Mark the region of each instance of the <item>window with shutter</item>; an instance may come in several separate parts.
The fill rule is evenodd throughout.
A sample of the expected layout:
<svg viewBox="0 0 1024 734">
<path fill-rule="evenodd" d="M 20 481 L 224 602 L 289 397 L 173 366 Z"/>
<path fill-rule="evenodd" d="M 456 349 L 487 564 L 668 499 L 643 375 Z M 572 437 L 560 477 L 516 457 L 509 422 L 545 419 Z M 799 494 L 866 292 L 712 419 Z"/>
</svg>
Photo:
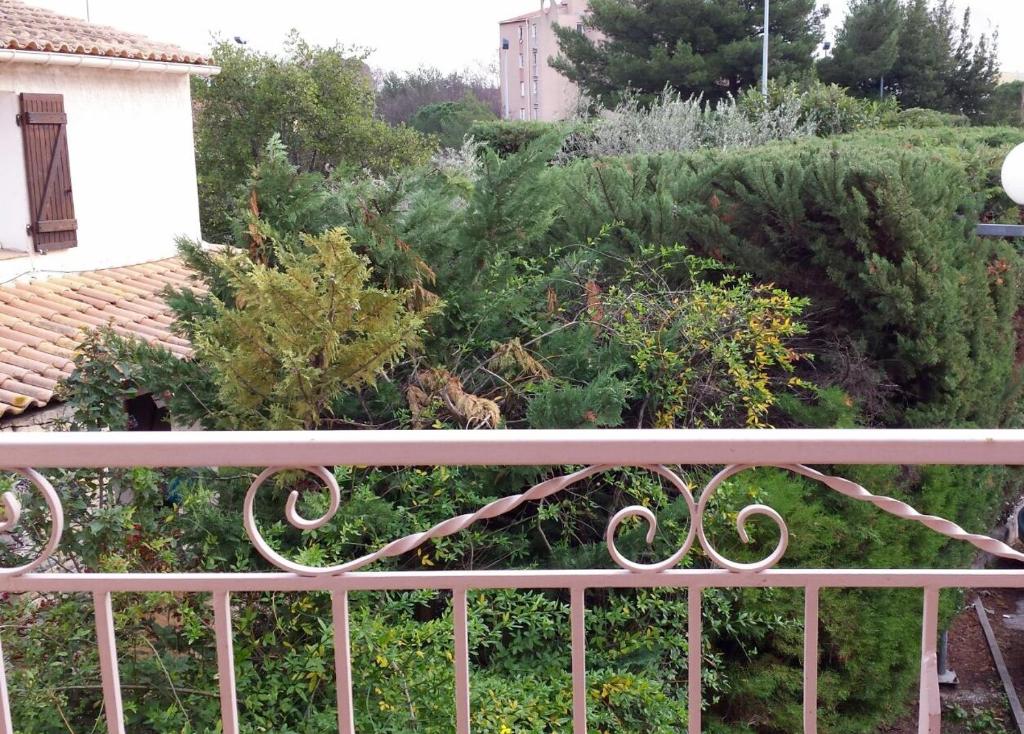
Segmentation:
<svg viewBox="0 0 1024 734">
<path fill-rule="evenodd" d="M 66 132 L 67 120 L 61 94 L 20 94 L 20 123 L 22 127 L 30 209 L 30 229 L 37 252 L 44 252 L 77 246 L 77 222 L 75 216 Z"/>
</svg>

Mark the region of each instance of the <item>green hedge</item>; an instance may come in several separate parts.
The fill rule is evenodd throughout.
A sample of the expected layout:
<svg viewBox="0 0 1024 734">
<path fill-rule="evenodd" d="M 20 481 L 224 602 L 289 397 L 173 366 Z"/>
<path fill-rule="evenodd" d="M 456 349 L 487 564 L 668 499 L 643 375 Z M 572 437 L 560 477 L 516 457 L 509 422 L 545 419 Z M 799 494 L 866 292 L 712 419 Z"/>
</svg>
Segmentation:
<svg viewBox="0 0 1024 734">
<path fill-rule="evenodd" d="M 886 128 L 899 127 L 921 129 L 939 127 L 969 127 L 971 122 L 969 117 L 959 114 L 953 114 L 925 108 L 908 108 L 887 116 L 883 120 L 881 126 Z"/>
<path fill-rule="evenodd" d="M 486 147 L 491 149 L 501 157 L 506 157 L 522 151 L 531 143 L 551 133 L 561 130 L 568 132 L 567 126 L 562 123 L 523 121 L 476 122 L 469 128 L 468 135 Z"/>
<path fill-rule="evenodd" d="M 1010 205 L 998 188 L 998 169 L 1005 152 L 1022 137 L 1017 129 L 937 129 L 906 131 L 878 131 L 826 140 L 809 140 L 735 151 L 577 162 L 561 175 L 561 241 L 586 241 L 611 224 L 622 242 L 682 243 L 699 254 L 714 257 L 799 296 L 811 297 L 815 348 L 836 372 L 862 371 L 856 395 L 879 423 L 897 426 L 1000 426 L 1016 420 L 1017 376 L 1013 319 L 1020 303 L 1021 260 L 1008 242 L 974 237 L 973 224 L 982 216 L 997 216 Z"/>
</svg>

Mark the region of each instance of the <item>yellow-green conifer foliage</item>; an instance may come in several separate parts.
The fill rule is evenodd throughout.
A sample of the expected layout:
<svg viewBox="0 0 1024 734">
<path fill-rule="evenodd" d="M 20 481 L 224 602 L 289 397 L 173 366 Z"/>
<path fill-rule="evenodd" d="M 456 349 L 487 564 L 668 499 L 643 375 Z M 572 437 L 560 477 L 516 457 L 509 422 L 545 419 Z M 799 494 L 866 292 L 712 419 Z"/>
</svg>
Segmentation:
<svg viewBox="0 0 1024 734">
<path fill-rule="evenodd" d="M 381 290 L 368 285 L 371 271 L 367 260 L 353 251 L 353 242 L 344 229 L 336 228 L 317 236 L 303 236 L 303 249 L 278 248 L 278 268 L 254 262 L 244 254 L 223 254 L 216 258 L 237 297 L 234 305 L 215 301 L 215 315 L 199 321 L 195 343 L 199 361 L 213 370 L 224 413 L 220 422 L 226 429 L 316 429 L 331 417 L 331 403 L 340 393 L 374 383 L 379 372 L 403 357 L 409 348 L 416 346 L 426 313 L 407 309 L 408 292 Z"/>
</svg>

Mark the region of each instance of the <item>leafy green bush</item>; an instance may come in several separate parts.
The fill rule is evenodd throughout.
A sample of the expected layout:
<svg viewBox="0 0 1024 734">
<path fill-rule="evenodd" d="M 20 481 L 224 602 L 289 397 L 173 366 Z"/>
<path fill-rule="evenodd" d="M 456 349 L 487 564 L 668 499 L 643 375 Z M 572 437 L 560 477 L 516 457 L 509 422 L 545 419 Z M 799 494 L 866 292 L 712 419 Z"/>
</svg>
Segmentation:
<svg viewBox="0 0 1024 734">
<path fill-rule="evenodd" d="M 440 102 L 424 106 L 417 110 L 409 122 L 411 127 L 425 134 L 436 136 L 441 146 L 448 149 L 459 148 L 472 126 L 480 121 L 494 120 L 495 116 L 489 106 L 468 92 L 462 100 L 453 102 Z"/>
<path fill-rule="evenodd" d="M 524 151 L 531 143 L 555 132 L 565 130 L 565 125 L 558 123 L 523 121 L 495 121 L 493 122 L 477 122 L 470 126 L 467 134 L 480 144 L 490 149 L 500 156 L 505 157 Z"/>
<path fill-rule="evenodd" d="M 425 137 L 408 127 L 392 127 L 375 117 L 374 93 L 362 50 L 340 46 L 318 47 L 305 42 L 294 31 L 286 41 L 284 56 L 262 53 L 222 40 L 212 52 L 222 72 L 209 79 L 193 78 L 192 92 L 195 103 L 196 156 L 203 234 L 208 241 L 227 242 L 232 234 L 226 217 L 234 210 L 240 191 L 266 142 L 276 134 L 287 147 L 292 162 L 305 171 L 323 173 L 336 168 L 368 169 L 381 175 L 428 159 L 432 147 Z"/>
<path fill-rule="evenodd" d="M 782 85 L 772 82 L 767 99 L 754 88 L 745 89 L 737 98 L 727 97 L 713 104 L 700 98 L 684 98 L 667 86 L 660 95 L 641 103 L 640 97 L 626 94 L 610 113 L 569 123 L 503 122 L 479 124 L 470 129 L 470 135 L 503 157 L 521 151 L 531 142 L 558 131 L 565 137 L 561 159 L 610 157 L 688 151 L 705 148 L 756 147 L 772 141 L 795 139 L 812 135 L 826 137 L 879 127 L 899 112 L 895 100 L 884 102 L 854 98 L 842 87 L 815 83 Z"/>
<path fill-rule="evenodd" d="M 881 127 L 887 128 L 896 127 L 903 127 L 920 129 L 942 127 L 966 127 L 971 125 L 970 119 L 963 115 L 943 112 L 935 110 L 919 108 L 907 108 L 886 116 Z"/>
<path fill-rule="evenodd" d="M 566 146 L 568 155 L 562 157 L 600 158 L 687 151 L 705 148 L 755 147 L 772 141 L 797 139 L 815 134 L 815 124 L 802 113 L 799 97 L 792 94 L 772 105 L 758 104 L 740 101 L 729 96 L 713 104 L 699 97 L 684 98 L 667 86 L 660 96 L 642 105 L 640 96 L 628 95 L 608 114 L 586 121 L 585 125 Z"/>
<path fill-rule="evenodd" d="M 772 111 L 787 108 L 796 110 L 801 124 L 813 129 L 818 136 L 827 137 L 880 127 L 883 121 L 898 111 L 898 105 L 893 97 L 883 103 L 872 99 L 862 99 L 852 96 L 848 90 L 835 84 L 824 84 L 818 81 L 803 84 L 793 83 L 785 85 L 771 81 L 767 98 L 754 88 L 746 89 L 738 98 L 739 106 L 748 116 L 757 117 Z"/>
</svg>

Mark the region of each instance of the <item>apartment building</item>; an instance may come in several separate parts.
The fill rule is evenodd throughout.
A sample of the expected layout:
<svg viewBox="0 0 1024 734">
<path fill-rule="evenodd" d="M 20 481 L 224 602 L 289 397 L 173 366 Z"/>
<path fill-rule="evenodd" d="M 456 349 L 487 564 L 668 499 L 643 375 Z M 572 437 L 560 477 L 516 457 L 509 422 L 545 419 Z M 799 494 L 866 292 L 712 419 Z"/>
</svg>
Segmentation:
<svg viewBox="0 0 1024 734">
<path fill-rule="evenodd" d="M 577 87 L 549 65 L 549 60 L 558 55 L 559 47 L 553 26 L 558 25 L 577 29 L 580 33 L 591 33 L 584 24 L 584 16 L 588 9 L 588 0 L 542 0 L 539 10 L 500 22 L 499 57 L 503 115 L 504 119 L 549 121 L 565 119 L 573 112 L 578 96 Z"/>
</svg>

